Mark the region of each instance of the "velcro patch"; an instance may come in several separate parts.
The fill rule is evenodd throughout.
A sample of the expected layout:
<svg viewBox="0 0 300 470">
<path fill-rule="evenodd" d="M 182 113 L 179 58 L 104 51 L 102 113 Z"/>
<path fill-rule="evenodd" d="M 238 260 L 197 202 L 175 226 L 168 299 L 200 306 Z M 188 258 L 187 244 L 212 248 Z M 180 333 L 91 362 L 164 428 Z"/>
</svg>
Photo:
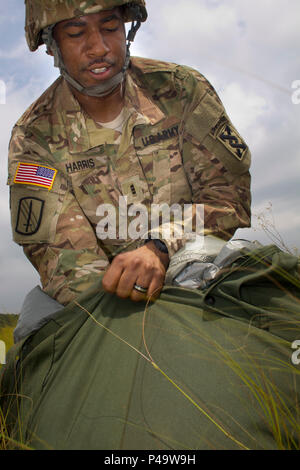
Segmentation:
<svg viewBox="0 0 300 470">
<path fill-rule="evenodd" d="M 18 165 L 14 179 L 14 183 L 18 184 L 22 184 L 33 185 L 46 188 L 51 191 L 57 172 L 57 170 L 52 168 L 40 165 L 20 162 Z"/>
<path fill-rule="evenodd" d="M 216 137 L 233 155 L 236 158 L 241 162 L 244 157 L 247 150 L 247 146 L 244 142 L 241 137 L 235 129 L 227 122 L 219 128 L 217 132 Z"/>
<path fill-rule="evenodd" d="M 19 204 L 15 231 L 19 234 L 23 235 L 28 236 L 35 234 L 38 230 L 40 226 L 42 220 L 42 216 L 44 207 L 44 201 L 38 198 L 30 197 L 20 199 Z"/>
<path fill-rule="evenodd" d="M 142 137 L 142 142 L 144 147 L 148 147 L 150 145 L 154 145 L 160 143 L 161 141 L 165 141 L 173 138 L 178 136 L 179 134 L 179 126 L 177 125 L 171 128 L 163 130 L 153 135 L 146 136 Z"/>
</svg>

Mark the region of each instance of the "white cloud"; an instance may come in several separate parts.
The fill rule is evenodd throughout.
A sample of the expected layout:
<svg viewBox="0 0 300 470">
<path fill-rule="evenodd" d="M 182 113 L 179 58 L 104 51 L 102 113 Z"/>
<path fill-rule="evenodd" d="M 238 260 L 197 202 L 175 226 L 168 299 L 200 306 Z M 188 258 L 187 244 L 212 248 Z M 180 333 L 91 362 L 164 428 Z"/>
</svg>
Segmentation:
<svg viewBox="0 0 300 470">
<path fill-rule="evenodd" d="M 23 253 L 22 249 L 12 241 L 12 234 L 9 209 L 9 191 L 6 185 L 7 173 L 7 158 L 8 148 L 12 127 L 20 116 L 31 102 L 33 98 L 36 98 L 42 89 L 40 83 L 39 85 L 32 80 L 24 87 L 16 90 L 7 96 L 6 104 L 0 106 L 0 121 L 1 125 L 0 142 L 0 225 L 1 235 L 0 258 L 1 267 L 0 278 L 0 312 L 10 312 L 17 313 L 28 290 L 39 283 L 39 277 L 32 266 Z"/>
<path fill-rule="evenodd" d="M 238 82 L 233 82 L 226 85 L 226 87 L 219 93 L 225 108 L 233 122 L 238 124 L 240 132 L 245 132 L 252 127 L 255 122 L 262 116 L 270 112 L 270 106 L 264 97 L 256 94 L 243 88 Z"/>
</svg>

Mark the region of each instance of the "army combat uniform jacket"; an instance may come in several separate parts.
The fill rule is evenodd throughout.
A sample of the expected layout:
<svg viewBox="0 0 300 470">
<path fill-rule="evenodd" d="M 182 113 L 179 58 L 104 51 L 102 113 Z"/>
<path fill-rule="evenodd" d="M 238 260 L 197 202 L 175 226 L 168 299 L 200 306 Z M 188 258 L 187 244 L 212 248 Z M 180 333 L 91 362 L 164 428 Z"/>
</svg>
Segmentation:
<svg viewBox="0 0 300 470">
<path fill-rule="evenodd" d="M 115 207 L 117 222 L 120 197 L 126 197 L 127 205 L 142 204 L 148 208 L 153 204 L 201 204 L 204 208 L 204 232 L 229 240 L 237 228 L 250 226 L 250 151 L 231 123 L 215 91 L 201 74 L 190 68 L 141 58 L 132 58 L 125 85 L 124 123 L 122 133 L 103 127 L 92 120 L 82 109 L 62 77 L 58 78 L 50 88 L 27 110 L 14 127 L 10 144 L 8 182 L 11 194 L 11 218 L 14 241 L 23 247 L 26 254 L 39 273 L 44 291 L 61 303 L 66 304 L 97 281 L 99 274 L 105 270 L 115 255 L 122 251 L 136 248 L 139 241 L 111 235 L 106 239 L 97 238 L 97 227 L 104 214 L 100 207 Z M 164 239 L 171 256 L 186 242 L 182 239 Z"/>
</svg>

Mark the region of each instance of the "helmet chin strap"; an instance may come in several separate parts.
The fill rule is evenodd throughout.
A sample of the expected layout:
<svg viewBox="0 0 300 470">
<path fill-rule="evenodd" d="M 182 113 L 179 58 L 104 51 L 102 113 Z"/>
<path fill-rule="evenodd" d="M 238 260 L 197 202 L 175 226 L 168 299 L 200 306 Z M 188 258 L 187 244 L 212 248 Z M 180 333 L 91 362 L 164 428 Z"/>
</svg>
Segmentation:
<svg viewBox="0 0 300 470">
<path fill-rule="evenodd" d="M 98 97 L 104 97 L 110 95 L 124 80 L 126 71 L 129 65 L 130 59 L 130 47 L 141 24 L 140 20 L 132 23 L 131 28 L 127 36 L 126 53 L 126 57 L 124 65 L 121 71 L 110 79 L 98 85 L 89 87 L 84 87 L 69 74 L 64 64 L 61 52 L 58 45 L 53 36 L 54 25 L 49 26 L 43 30 L 42 38 L 47 48 L 47 54 L 51 50 L 54 56 L 54 66 L 59 68 L 61 74 L 69 84 L 81 93 L 89 96 Z"/>
</svg>

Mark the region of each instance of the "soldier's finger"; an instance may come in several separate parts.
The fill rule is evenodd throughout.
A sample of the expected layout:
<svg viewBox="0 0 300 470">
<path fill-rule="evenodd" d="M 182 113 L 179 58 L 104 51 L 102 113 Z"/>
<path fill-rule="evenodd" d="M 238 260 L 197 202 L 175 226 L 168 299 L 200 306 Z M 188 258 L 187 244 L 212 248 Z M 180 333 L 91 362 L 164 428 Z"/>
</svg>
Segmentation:
<svg viewBox="0 0 300 470">
<path fill-rule="evenodd" d="M 130 295 L 131 300 L 135 302 L 145 301 L 147 298 L 147 294 L 143 293 L 137 291 L 133 288 Z"/>
<path fill-rule="evenodd" d="M 137 275 L 135 271 L 129 268 L 126 268 L 122 273 L 120 277 L 116 291 L 117 295 L 122 298 L 126 298 L 130 297 L 134 287 L 136 281 Z"/>
<path fill-rule="evenodd" d="M 133 301 L 139 301 L 146 300 L 147 298 L 148 288 L 150 281 L 150 280 L 144 277 L 142 278 L 139 277 L 134 284 L 132 289 L 131 296 L 130 296 Z"/>
<path fill-rule="evenodd" d="M 110 293 L 115 293 L 117 290 L 120 279 L 122 275 L 123 269 L 121 266 L 116 264 L 112 263 L 107 270 L 103 277 L 102 281 L 102 285 L 105 291 L 109 292 Z"/>
<path fill-rule="evenodd" d="M 152 300 L 152 301 L 156 300 L 159 296 L 163 287 L 164 283 L 164 279 L 157 279 L 157 278 L 152 280 L 149 286 L 147 295 L 148 299 Z"/>
</svg>

